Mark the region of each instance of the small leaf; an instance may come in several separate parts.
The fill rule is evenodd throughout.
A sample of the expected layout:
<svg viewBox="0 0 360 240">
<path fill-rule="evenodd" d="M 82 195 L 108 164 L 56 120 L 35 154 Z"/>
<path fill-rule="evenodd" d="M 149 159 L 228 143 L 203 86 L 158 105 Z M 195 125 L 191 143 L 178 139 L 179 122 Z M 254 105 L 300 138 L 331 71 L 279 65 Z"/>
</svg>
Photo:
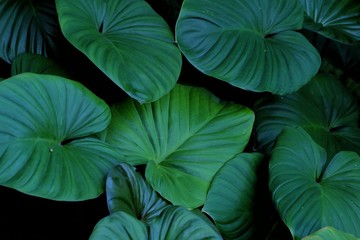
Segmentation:
<svg viewBox="0 0 360 240">
<path fill-rule="evenodd" d="M 360 156 L 354 152 L 343 151 L 338 153 L 329 161 L 327 161 L 327 155 L 325 150 L 313 141 L 309 135 L 302 128 L 291 128 L 287 127 L 282 131 L 277 140 L 276 146 L 272 152 L 269 169 L 270 175 L 270 180 L 269 185 L 275 205 L 281 217 L 288 227 L 295 239 L 299 239 L 308 235 L 326 226 L 332 226 L 339 230 L 353 234 L 359 238 L 360 235 Z"/>
<path fill-rule="evenodd" d="M 56 0 L 56 5 L 59 17 L 60 25 L 65 37 L 78 49 L 83 53 L 116 84 L 132 97 L 141 102 L 150 102 L 158 99 L 170 91 L 175 85 L 181 71 L 181 54 L 175 43 L 173 35 L 168 25 L 144 0 L 109 0 L 105 1 L 99 0 Z"/>
<path fill-rule="evenodd" d="M 252 91 L 260 92 L 267 91 L 281 95 L 294 92 L 311 80 L 319 69 L 321 60 L 317 50 L 300 33 L 293 31 L 302 28 L 303 12 L 300 3 L 296 0 L 260 0 L 247 0 L 237 1 L 227 0 L 223 1 L 205 0 L 184 0 L 176 26 L 176 38 L 180 48 L 191 64 L 206 74 L 227 82 L 237 87 Z"/>
<path fill-rule="evenodd" d="M 69 76 L 63 68 L 58 64 L 54 61 L 41 55 L 39 55 L 26 53 L 17 56 L 14 59 L 11 66 L 11 75 L 13 76 L 21 73 L 28 72 L 43 74 L 48 74 L 60 76 L 64 77 L 68 77 Z"/>
<path fill-rule="evenodd" d="M 108 207 L 111 213 L 122 211 L 132 215 L 132 216 L 148 223 L 154 218 L 160 215 L 164 208 L 169 205 L 166 201 L 161 198 L 148 184 L 139 173 L 135 171 L 134 167 L 128 165 L 124 163 L 114 168 L 108 175 L 106 184 L 107 200 Z"/>
<path fill-rule="evenodd" d="M 103 219 L 97 223 L 89 239 L 90 240 L 112 240 L 116 239 L 127 240 L 144 240 L 148 239 L 148 233 L 146 224 L 132 216 L 124 212 L 116 212 Z"/>
<path fill-rule="evenodd" d="M 304 8 L 306 15 L 304 21 L 304 28 L 305 28 L 318 33 L 328 38 L 347 44 L 355 43 L 360 40 L 360 4 L 355 0 L 300 0 L 300 1 Z"/>
<path fill-rule="evenodd" d="M 243 151 L 249 139 L 254 119 L 253 111 L 240 105 L 228 102 L 222 102 L 217 98 L 204 89 L 186 86 L 178 85 L 167 95 L 155 102 L 142 105 L 132 99 L 112 106 L 112 120 L 105 140 L 117 148 L 122 160 L 134 165 L 147 163 L 145 174 L 147 180 L 156 191 L 174 204 L 194 208 L 198 207 L 204 203 L 210 182 L 217 171 L 226 161 Z"/>
<path fill-rule="evenodd" d="M 60 29 L 58 24 L 55 6 L 53 2 L 45 0 L 31 1 L 10 0 L 0 1 L 0 57 L 9 63 L 18 55 L 25 53 L 30 53 L 39 54 L 47 56 L 55 47 L 55 42 L 60 33 Z"/>
<path fill-rule="evenodd" d="M 303 240 L 328 240 L 332 239 L 337 240 L 359 240 L 359 238 L 357 238 L 353 235 L 340 231 L 332 227 L 324 227 L 318 231 L 302 239 Z"/>
<path fill-rule="evenodd" d="M 95 198 L 104 191 L 106 174 L 117 162 L 116 154 L 108 144 L 96 138 L 94 135 L 104 130 L 110 122 L 110 109 L 104 102 L 80 84 L 57 76 L 28 73 L 23 73 L 10 78 L 0 83 L 0 184 L 33 195 L 49 199 L 74 201 Z"/>
<path fill-rule="evenodd" d="M 257 180 L 256 171 L 262 159 L 262 155 L 257 153 L 242 153 L 225 163 L 223 167 L 217 172 L 212 182 L 202 211 L 206 213 L 212 217 L 224 238 L 229 239 L 251 239 L 254 233 L 254 221 L 253 223 L 254 209 L 255 187 Z"/>
</svg>

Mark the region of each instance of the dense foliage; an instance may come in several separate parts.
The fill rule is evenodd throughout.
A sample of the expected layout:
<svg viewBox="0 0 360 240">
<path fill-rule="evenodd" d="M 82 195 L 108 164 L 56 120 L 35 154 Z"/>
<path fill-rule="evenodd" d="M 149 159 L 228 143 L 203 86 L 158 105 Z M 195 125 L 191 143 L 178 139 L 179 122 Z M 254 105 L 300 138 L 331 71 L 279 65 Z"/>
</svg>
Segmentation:
<svg viewBox="0 0 360 240">
<path fill-rule="evenodd" d="M 360 111 L 359 107 L 360 85 L 360 4 L 352 0 L 225 0 L 171 0 L 155 1 L 133 0 L 42 0 L 36 1 L 0 0 L 0 186 L 3 199 L 0 238 L 9 239 L 213 239 L 360 239 Z M 58 224 L 65 214 L 69 224 Z M 35 222 L 36 214 L 46 219 L 42 222 Z"/>
</svg>

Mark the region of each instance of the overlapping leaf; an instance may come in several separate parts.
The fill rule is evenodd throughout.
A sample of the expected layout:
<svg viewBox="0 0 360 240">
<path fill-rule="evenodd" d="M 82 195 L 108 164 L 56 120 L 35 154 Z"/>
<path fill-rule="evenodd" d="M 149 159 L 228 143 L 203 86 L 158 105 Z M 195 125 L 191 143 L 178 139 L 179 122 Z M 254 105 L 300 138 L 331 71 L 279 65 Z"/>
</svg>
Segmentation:
<svg viewBox="0 0 360 240">
<path fill-rule="evenodd" d="M 184 239 L 201 240 L 205 239 L 212 240 L 218 240 L 222 239 L 221 236 L 211 222 L 203 216 L 199 215 L 200 214 L 181 207 L 169 206 L 163 211 L 161 215 L 155 218 L 153 223 L 148 226 L 143 222 L 124 212 L 120 211 L 114 213 L 100 221 L 96 226 L 89 240 L 124 239 L 144 239 L 154 240 L 177 239 Z"/>
<path fill-rule="evenodd" d="M 104 130 L 110 122 L 110 110 L 105 103 L 80 84 L 60 77 L 28 73 L 22 73 L 0 83 L 0 184 L 33 195 L 56 200 L 82 200 L 96 197 L 104 191 L 106 174 L 113 165 L 117 162 L 116 155 L 109 145 L 97 139 L 94 135 Z"/>
<path fill-rule="evenodd" d="M 251 132 L 254 119 L 253 112 L 249 109 L 237 104 L 221 101 L 204 89 L 178 85 L 168 94 L 154 103 L 142 105 L 131 99 L 112 107 L 112 120 L 108 130 L 106 141 L 117 147 L 122 160 L 132 164 L 143 164 L 147 163 L 145 175 L 147 180 L 155 190 L 175 205 L 182 205 L 192 209 L 204 203 L 207 191 L 211 180 L 222 164 L 244 150 Z"/>
<path fill-rule="evenodd" d="M 223 167 L 216 174 L 212 182 L 202 211 L 211 216 L 214 220 L 218 229 L 219 229 L 225 239 L 251 239 L 254 233 L 254 224 L 253 220 L 254 216 L 254 208 L 255 188 L 257 180 L 256 172 L 262 159 L 262 155 L 257 153 L 250 154 L 248 153 L 242 153 L 225 163 Z"/>
<path fill-rule="evenodd" d="M 324 227 L 318 231 L 302 239 L 303 240 L 328 240 L 332 239 L 337 240 L 358 240 L 360 239 L 352 235 L 338 230 L 332 227 Z"/>
<path fill-rule="evenodd" d="M 11 66 L 11 75 L 13 76 L 21 73 L 28 72 L 43 74 L 48 74 L 66 77 L 68 77 L 68 75 L 64 69 L 58 64 L 54 61 L 41 55 L 25 53 L 17 56 L 14 59 Z"/>
<path fill-rule="evenodd" d="M 326 226 L 332 226 L 342 231 L 350 233 L 360 238 L 360 157 L 357 153 L 345 151 L 340 152 L 333 157 L 331 161 L 327 161 L 327 155 L 325 150 L 313 141 L 309 134 L 300 128 L 285 128 L 279 136 L 271 157 L 269 169 L 270 173 L 270 181 L 269 185 L 275 205 L 283 220 L 289 228 L 295 239 L 299 239 L 308 235 Z"/>
<path fill-rule="evenodd" d="M 316 73 L 320 66 L 320 58 L 315 48 L 300 33 L 293 31 L 302 28 L 303 12 L 300 3 L 296 0 L 285 1 L 279 0 L 248 0 L 238 1 L 228 0 L 224 1 L 202 0 L 185 0 L 182 7 L 176 27 L 176 38 L 180 48 L 189 61 L 202 72 L 209 75 L 228 82 L 233 85 L 250 91 L 269 91 L 276 94 L 285 94 L 295 91 L 308 82 Z"/>
<path fill-rule="evenodd" d="M 147 223 L 149 223 L 154 218 L 160 215 L 161 213 L 169 204 L 156 193 L 133 167 L 124 163 L 114 168 L 108 175 L 106 185 L 107 201 L 108 207 L 111 213 L 114 213 L 118 211 L 123 211 Z"/>
<path fill-rule="evenodd" d="M 354 43 L 360 40 L 360 4 L 355 0 L 299 0 L 303 6 L 305 11 L 304 28 L 311 30 L 331 39 L 344 43 Z"/>
<path fill-rule="evenodd" d="M 0 5 L 0 57 L 9 63 L 18 55 L 26 52 L 30 53 L 46 55 L 55 48 L 55 42 L 60 30 L 57 19 L 55 6 L 52 1 L 43 0 L 33 1 L 11 0 L 1 0 Z"/>
<path fill-rule="evenodd" d="M 98 0 L 57 0 L 56 5 L 62 31 L 67 39 L 77 48 L 81 51 L 114 82 L 132 97 L 141 102 L 150 102 L 156 100 L 170 91 L 174 86 L 180 73 L 181 65 L 181 53 L 175 44 L 173 35 L 166 23 L 144 0 L 110 0 L 106 1 Z"/>
<path fill-rule="evenodd" d="M 327 150 L 330 158 L 336 153 L 341 150 L 350 150 L 360 153 L 360 131 L 358 122 L 360 111 L 355 99 L 341 84 L 338 80 L 326 75 L 317 75 L 311 82 L 297 92 L 292 94 L 281 97 L 276 96 L 263 99 L 255 105 L 256 119 L 255 123 L 257 139 L 262 150 L 269 153 L 277 136 L 285 126 L 300 126 L 306 130 L 316 142 Z"/>
</svg>

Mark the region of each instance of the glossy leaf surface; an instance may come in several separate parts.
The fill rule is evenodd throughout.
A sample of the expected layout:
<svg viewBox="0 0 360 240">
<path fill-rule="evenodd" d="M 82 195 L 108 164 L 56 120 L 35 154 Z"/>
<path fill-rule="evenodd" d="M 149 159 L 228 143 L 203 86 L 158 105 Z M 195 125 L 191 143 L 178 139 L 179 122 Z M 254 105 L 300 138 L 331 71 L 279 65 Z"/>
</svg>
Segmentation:
<svg viewBox="0 0 360 240">
<path fill-rule="evenodd" d="M 324 227 L 318 231 L 302 239 L 303 240 L 327 240 L 331 239 L 342 240 L 358 240 L 360 239 L 352 235 L 338 230 L 332 227 Z"/>
<path fill-rule="evenodd" d="M 272 97 L 263 99 L 255 105 L 256 120 L 255 124 L 257 139 L 262 150 L 268 153 L 270 152 L 277 136 L 285 126 L 299 126 L 305 129 L 315 141 L 327 150 L 330 158 L 340 150 L 348 150 L 360 152 L 360 131 L 358 123 L 360 111 L 355 98 L 344 88 L 338 80 L 326 75 L 317 75 L 313 80 L 299 91 L 295 93 L 281 97 Z"/>
<path fill-rule="evenodd" d="M 309 81 L 316 73 L 320 66 L 320 56 L 314 47 L 300 33 L 293 31 L 302 28 L 303 18 L 303 12 L 300 3 L 296 0 L 285 1 L 279 0 L 246 0 L 238 1 L 228 0 L 224 1 L 202 0 L 184 0 L 176 28 L 176 38 L 180 48 L 188 60 L 197 68 L 206 74 L 227 82 L 237 87 L 256 92 L 269 91 L 276 94 L 283 94 L 294 92 Z"/>
<path fill-rule="evenodd" d="M 174 86 L 180 73 L 181 65 L 181 53 L 175 44 L 173 34 L 164 20 L 143 0 L 79 0 L 75 1 L 69 0 L 57 0 L 56 4 L 61 28 L 66 38 L 77 48 L 82 52 L 115 83 L 132 97 L 141 102 L 150 102 L 156 100 L 170 91 Z"/>
<path fill-rule="evenodd" d="M 300 0 L 300 1 L 304 8 L 305 12 L 304 27 L 310 30 L 318 33 L 328 38 L 344 43 L 354 43 L 360 40 L 360 5 L 358 1 L 354 0 Z"/>
<path fill-rule="evenodd" d="M 223 164 L 237 154 L 243 151 L 249 139 L 254 119 L 253 111 L 240 105 L 228 102 L 223 102 L 204 89 L 186 86 L 178 85 L 167 95 L 155 102 L 146 104 L 140 104 L 133 100 L 129 100 L 112 107 L 112 120 L 108 130 L 106 141 L 117 147 L 122 160 L 134 165 L 147 163 L 145 175 L 151 186 L 165 198 L 174 204 L 194 208 L 204 204 L 207 190 L 214 175 Z"/>
<path fill-rule="evenodd" d="M 45 0 L 32 1 L 10 0 L 1 0 L 0 5 L 0 57 L 10 64 L 17 55 L 24 53 L 42 54 L 46 56 L 55 46 L 55 41 L 60 32 L 54 2 Z"/>
<path fill-rule="evenodd" d="M 225 239 L 251 239 L 254 233 L 254 224 L 253 220 L 254 214 L 254 207 L 255 191 L 257 180 L 257 169 L 262 159 L 262 155 L 257 153 L 250 154 L 248 153 L 242 153 L 225 163 L 223 167 L 217 172 L 212 182 L 202 211 L 206 213 L 214 219 L 217 227 L 220 231 Z"/>
<path fill-rule="evenodd" d="M 104 130 L 110 122 L 110 110 L 105 103 L 80 84 L 60 77 L 28 73 L 24 73 L 0 82 L 0 184 L 33 195 L 56 200 L 82 200 L 96 197 L 104 191 L 106 174 L 117 161 L 115 152 L 105 143 L 96 138 L 94 135 Z"/>
<path fill-rule="evenodd" d="M 124 163 L 114 168 L 108 175 L 106 185 L 107 201 L 108 207 L 111 213 L 122 211 L 127 213 L 147 223 L 148 223 L 154 218 L 160 215 L 164 208 L 169 205 L 168 203 L 159 196 L 133 167 Z"/>
<path fill-rule="evenodd" d="M 358 237 L 360 237 L 360 157 L 356 152 L 343 151 L 338 153 L 328 163 L 326 151 L 311 139 L 310 135 L 300 128 L 285 128 L 279 136 L 275 147 L 272 153 L 269 167 L 270 179 L 269 185 L 275 205 L 281 217 L 289 228 L 295 239 L 299 239 L 308 235 L 326 226 L 332 226 L 342 231 L 350 233 Z"/>
</svg>

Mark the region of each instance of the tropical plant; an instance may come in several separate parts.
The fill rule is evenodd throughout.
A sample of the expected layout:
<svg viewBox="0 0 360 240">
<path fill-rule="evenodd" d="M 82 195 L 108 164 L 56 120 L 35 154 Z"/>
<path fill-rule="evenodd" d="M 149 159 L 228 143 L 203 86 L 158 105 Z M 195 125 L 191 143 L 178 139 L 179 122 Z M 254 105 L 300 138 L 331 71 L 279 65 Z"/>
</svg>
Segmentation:
<svg viewBox="0 0 360 240">
<path fill-rule="evenodd" d="M 0 0 L 0 185 L 3 198 L 0 239 L 69 239 L 69 233 L 75 239 L 354 239 L 360 238 L 360 97 L 360 4 L 353 0 L 225 0 L 171 0 L 155 1 L 133 0 L 42 0 L 36 1 Z M 66 216 L 68 223 L 51 225 L 52 220 Z M 39 222 L 35 214 L 53 219 Z M 43 224 L 41 231 L 34 226 Z"/>
</svg>

